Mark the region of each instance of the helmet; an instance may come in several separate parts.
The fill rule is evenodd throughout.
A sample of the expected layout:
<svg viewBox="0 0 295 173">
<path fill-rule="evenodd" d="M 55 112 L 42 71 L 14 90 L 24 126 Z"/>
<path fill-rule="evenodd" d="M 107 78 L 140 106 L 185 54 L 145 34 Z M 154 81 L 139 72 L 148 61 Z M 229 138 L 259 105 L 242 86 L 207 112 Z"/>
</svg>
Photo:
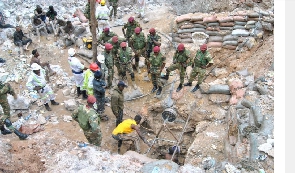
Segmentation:
<svg viewBox="0 0 295 173">
<path fill-rule="evenodd" d="M 153 48 L 154 53 L 156 53 L 160 52 L 160 47 L 156 46 Z"/>
<path fill-rule="evenodd" d="M 151 33 L 151 34 L 156 32 L 157 31 L 153 28 L 150 28 L 149 33 Z"/>
<path fill-rule="evenodd" d="M 128 22 L 132 23 L 134 21 L 134 17 L 130 17 L 128 20 Z"/>
<path fill-rule="evenodd" d="M 87 98 L 87 103 L 94 104 L 96 102 L 96 98 L 92 95 L 89 95 Z"/>
<path fill-rule="evenodd" d="M 200 50 L 203 51 L 207 50 L 207 44 L 204 44 L 200 46 Z"/>
<path fill-rule="evenodd" d="M 112 38 L 112 42 L 115 43 L 119 42 L 118 41 L 118 36 L 113 36 Z"/>
<path fill-rule="evenodd" d="M 112 44 L 108 43 L 105 44 L 105 49 L 107 50 L 111 50 L 113 48 Z"/>
<path fill-rule="evenodd" d="M 99 68 L 97 64 L 96 63 L 92 63 L 91 65 L 90 63 L 90 70 L 96 71 L 100 69 Z"/>
<path fill-rule="evenodd" d="M 96 79 L 100 79 L 102 75 L 101 71 L 99 70 L 94 73 L 94 76 Z"/>
<path fill-rule="evenodd" d="M 74 48 L 70 48 L 68 51 L 69 56 L 74 56 L 75 54 L 76 53 Z"/>
<path fill-rule="evenodd" d="M 183 51 L 185 49 L 184 44 L 180 43 L 177 48 L 178 51 Z"/>
<path fill-rule="evenodd" d="M 33 71 L 38 70 L 42 69 L 41 68 L 41 66 L 36 63 L 33 63 L 31 66 L 31 67 Z"/>
<path fill-rule="evenodd" d="M 105 28 L 104 28 L 103 32 L 109 32 L 109 28 L 107 27 Z"/>
<path fill-rule="evenodd" d="M 97 56 L 97 61 L 101 62 L 99 63 L 104 63 L 105 62 L 105 58 L 104 55 L 100 54 Z"/>
<path fill-rule="evenodd" d="M 135 33 L 138 34 L 141 32 L 141 28 L 140 27 L 136 27 L 134 30 Z"/>
<path fill-rule="evenodd" d="M 103 7 L 105 4 L 105 0 L 101 0 L 100 3 Z"/>
<path fill-rule="evenodd" d="M 120 45 L 121 48 L 122 46 L 122 48 L 127 46 L 126 42 L 122 42 Z"/>
</svg>

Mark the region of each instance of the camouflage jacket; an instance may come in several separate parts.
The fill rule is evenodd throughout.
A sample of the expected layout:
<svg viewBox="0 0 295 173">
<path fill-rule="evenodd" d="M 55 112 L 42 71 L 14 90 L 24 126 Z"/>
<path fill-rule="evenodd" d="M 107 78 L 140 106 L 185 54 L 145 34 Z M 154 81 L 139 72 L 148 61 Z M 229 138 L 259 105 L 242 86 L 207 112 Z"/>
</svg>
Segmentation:
<svg viewBox="0 0 295 173">
<path fill-rule="evenodd" d="M 158 34 L 154 34 L 156 35 L 154 36 L 150 34 L 148 34 L 147 39 L 147 51 L 152 52 L 152 50 L 155 45 L 153 41 L 160 42 L 161 42 L 161 38 Z"/>
<path fill-rule="evenodd" d="M 109 39 L 108 43 L 112 44 L 113 45 L 112 52 L 113 55 L 117 56 L 118 52 L 118 51 L 120 48 L 120 44 L 125 41 L 127 40 L 119 37 L 118 40 L 118 42 L 117 43 L 113 43 L 112 39 L 113 38 Z"/>
<path fill-rule="evenodd" d="M 119 36 L 117 34 L 113 32 L 109 32 L 109 33 L 107 36 L 103 31 L 98 40 L 99 43 L 105 43 L 109 40 L 114 36 Z"/>
<path fill-rule="evenodd" d="M 109 0 L 110 6 L 118 6 L 118 0 Z"/>
<path fill-rule="evenodd" d="M 129 64 L 127 63 L 131 63 L 132 55 L 132 51 L 130 47 L 127 47 L 125 51 L 121 48 L 120 48 L 118 53 L 119 57 L 119 63 L 123 64 L 124 65 Z"/>
<path fill-rule="evenodd" d="M 87 19 L 90 19 L 90 3 L 87 3 L 84 11 L 84 14 Z"/>
<path fill-rule="evenodd" d="M 204 53 L 203 53 L 199 50 L 198 50 L 195 57 L 193 62 L 193 66 L 196 67 L 206 66 L 209 62 L 212 63 L 210 62 L 214 63 L 212 61 L 211 54 L 207 51 Z"/>
<path fill-rule="evenodd" d="M 16 93 L 15 93 L 13 88 L 8 83 L 4 84 L 1 83 L 0 86 L 0 100 L 6 100 L 7 98 L 7 94 L 10 94 L 14 96 Z"/>
<path fill-rule="evenodd" d="M 103 54 L 105 58 L 105 65 L 109 68 L 113 68 L 114 64 L 113 55 L 110 51 L 110 53 L 108 53 L 104 51 Z"/>
<path fill-rule="evenodd" d="M 157 56 L 152 52 L 150 58 L 149 57 L 149 62 L 151 65 L 151 70 L 153 69 L 157 70 L 162 67 L 163 63 L 165 63 L 166 59 L 160 52 Z"/>
<path fill-rule="evenodd" d="M 93 132 L 100 131 L 100 120 L 99 116 L 96 111 L 92 108 L 90 108 L 86 105 L 80 105 L 72 114 L 72 118 L 79 123 L 80 127 L 84 130 L 82 131 L 91 131 Z"/>
<path fill-rule="evenodd" d="M 111 108 L 114 114 L 117 115 L 118 115 L 119 111 L 119 110 L 123 110 L 124 108 L 124 93 L 116 86 L 114 89 L 113 94 L 111 96 Z"/>
<path fill-rule="evenodd" d="M 183 65 L 187 66 L 190 60 L 189 53 L 189 51 L 185 50 L 182 52 L 176 51 L 173 57 L 173 62 L 182 64 Z"/>
<path fill-rule="evenodd" d="M 134 30 L 136 27 L 140 27 L 140 24 L 136 21 L 134 21 L 133 24 L 130 24 L 129 22 L 124 25 L 123 28 L 123 29 L 127 29 L 126 34 L 126 38 L 130 38 L 134 32 Z"/>
<path fill-rule="evenodd" d="M 143 32 L 142 31 L 139 35 L 135 34 L 132 35 L 130 41 L 132 46 L 135 50 L 139 50 L 145 48 L 146 44 L 146 40 L 145 36 Z"/>
</svg>

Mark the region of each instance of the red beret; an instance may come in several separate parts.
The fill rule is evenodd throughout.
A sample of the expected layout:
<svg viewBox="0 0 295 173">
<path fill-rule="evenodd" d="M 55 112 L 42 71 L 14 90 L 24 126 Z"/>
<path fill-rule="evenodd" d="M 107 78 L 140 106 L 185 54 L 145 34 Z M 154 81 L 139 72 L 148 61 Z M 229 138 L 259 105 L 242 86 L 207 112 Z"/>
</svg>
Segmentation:
<svg viewBox="0 0 295 173">
<path fill-rule="evenodd" d="M 96 98 L 92 95 L 89 95 L 87 99 L 87 102 L 91 104 L 94 104 L 96 102 Z"/>
<path fill-rule="evenodd" d="M 207 46 L 208 45 L 204 44 L 200 46 L 200 50 L 205 51 L 203 50 L 207 50 Z"/>
</svg>

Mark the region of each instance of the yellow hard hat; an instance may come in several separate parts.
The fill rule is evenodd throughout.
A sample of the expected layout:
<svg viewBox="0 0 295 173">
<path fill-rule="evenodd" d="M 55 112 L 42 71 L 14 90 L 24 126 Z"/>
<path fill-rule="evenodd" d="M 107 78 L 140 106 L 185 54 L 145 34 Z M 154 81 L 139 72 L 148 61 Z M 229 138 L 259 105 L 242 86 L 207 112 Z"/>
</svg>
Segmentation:
<svg viewBox="0 0 295 173">
<path fill-rule="evenodd" d="M 101 0 L 100 3 L 103 7 L 105 4 L 105 0 Z"/>
</svg>

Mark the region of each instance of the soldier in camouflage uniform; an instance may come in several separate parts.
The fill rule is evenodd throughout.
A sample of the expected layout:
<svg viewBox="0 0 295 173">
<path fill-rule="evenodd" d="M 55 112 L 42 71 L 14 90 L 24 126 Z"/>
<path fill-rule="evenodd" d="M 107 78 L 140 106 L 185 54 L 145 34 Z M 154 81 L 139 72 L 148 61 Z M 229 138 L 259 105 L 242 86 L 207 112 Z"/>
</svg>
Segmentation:
<svg viewBox="0 0 295 173">
<path fill-rule="evenodd" d="M 3 84 L 1 81 L 0 84 L 0 104 L 2 107 L 4 114 L 5 115 L 0 115 L 0 124 L 1 134 L 5 135 L 13 133 L 10 131 L 14 131 L 15 134 L 22 140 L 27 138 L 29 136 L 25 134 L 24 134 L 20 132 L 12 126 L 12 124 L 10 121 L 10 106 L 8 102 L 7 95 L 8 94 L 12 95 L 15 98 L 13 99 L 17 99 L 17 96 L 13 89 L 9 83 Z M 6 130 L 4 126 L 5 124 L 6 126 L 9 130 Z"/>
<path fill-rule="evenodd" d="M 112 111 L 116 118 L 116 126 L 121 123 L 123 118 L 124 100 L 124 95 L 123 91 L 126 86 L 127 88 L 127 86 L 123 81 L 119 81 L 119 84 L 118 82 L 117 87 L 115 87 L 111 96 L 111 107 Z"/>
<path fill-rule="evenodd" d="M 106 66 L 108 69 L 108 75 L 107 80 L 108 86 L 107 85 L 108 89 L 111 85 L 112 87 L 112 83 L 114 75 L 114 68 L 113 53 L 112 55 L 111 51 L 113 47 L 112 44 L 108 43 L 106 43 L 105 46 L 105 52 L 104 50 L 103 54 L 105 58 L 105 62 Z"/>
<path fill-rule="evenodd" d="M 116 21 L 117 12 L 118 4 L 118 0 L 109 0 L 110 5 L 108 5 L 113 7 L 110 12 L 110 17 L 109 15 L 110 19 L 110 22 L 112 20 L 112 16 L 114 12 L 114 17 Z"/>
<path fill-rule="evenodd" d="M 152 27 L 149 31 L 150 34 L 147 35 L 147 39 L 146 54 L 147 59 L 151 58 L 150 57 L 150 53 L 154 50 L 152 49 L 156 46 L 159 46 L 160 48 L 161 44 L 161 38 L 157 33 L 156 35 L 156 30 L 153 28 Z"/>
<path fill-rule="evenodd" d="M 96 101 L 96 99 L 93 95 L 89 95 L 87 99 L 87 105 L 80 105 L 72 114 L 73 119 L 79 123 L 79 125 L 82 129 L 86 138 L 89 142 L 89 143 L 97 146 L 100 147 L 102 138 L 102 135 L 100 127 L 100 119 L 98 113 L 94 110 L 93 106 Z"/>
<path fill-rule="evenodd" d="M 160 52 L 160 48 L 157 46 L 156 45 L 153 49 L 153 54 L 152 52 L 148 62 L 148 72 L 151 73 L 151 77 L 153 85 L 154 86 L 151 92 L 153 93 L 154 92 L 158 89 L 156 95 L 160 95 L 162 90 L 163 85 L 160 79 L 161 73 L 161 72 L 165 66 L 166 62 L 165 64 L 166 59 Z"/>
<path fill-rule="evenodd" d="M 88 4 L 87 2 L 84 12 L 85 17 L 89 20 L 89 24 L 91 19 L 90 10 L 90 0 L 88 0 Z"/>
<path fill-rule="evenodd" d="M 189 64 L 190 60 L 189 53 L 189 51 L 185 50 L 184 44 L 180 43 L 177 48 L 177 50 L 174 55 L 173 58 L 173 64 L 170 65 L 166 70 L 166 74 L 163 78 L 167 80 L 169 79 L 170 72 L 175 70 L 178 69 L 180 73 L 180 83 L 176 91 L 177 92 L 179 92 L 182 88 L 182 84 L 184 83 L 184 79 L 186 70 L 186 68 Z"/>
<path fill-rule="evenodd" d="M 137 27 L 134 30 L 134 34 L 131 36 L 130 41 L 130 46 L 132 49 L 135 55 L 134 54 L 135 62 L 135 66 L 139 74 L 141 73 L 140 69 L 139 68 L 139 60 L 140 56 L 145 56 L 146 39 L 144 34 L 145 33 L 141 32 L 141 28 Z"/>
<path fill-rule="evenodd" d="M 99 42 L 103 47 L 104 45 L 107 41 L 108 41 L 114 36 L 119 36 L 115 33 L 110 31 L 108 27 L 104 28 L 103 32 L 100 36 L 98 40 L 98 44 Z"/>
<path fill-rule="evenodd" d="M 122 28 L 122 31 L 124 36 L 127 40 L 128 44 L 129 42 L 129 40 L 132 35 L 133 35 L 134 31 L 134 30 L 136 27 L 140 27 L 140 25 L 136 20 L 135 22 L 134 17 L 130 17 L 128 20 L 128 24 L 127 22 Z M 126 28 L 126 32 L 125 34 L 125 30 Z"/>
<path fill-rule="evenodd" d="M 114 64 L 117 68 L 118 74 L 121 74 L 119 61 L 118 54 L 118 50 L 120 49 L 120 45 L 122 42 L 126 42 L 126 39 L 118 38 L 118 36 L 115 36 L 111 38 L 108 42 L 108 43 L 112 44 L 113 47 L 111 53 L 112 51 L 113 58 L 113 62 Z"/>
<path fill-rule="evenodd" d="M 206 68 L 207 68 L 213 65 L 213 61 L 211 55 L 207 50 L 207 46 L 208 45 L 204 44 L 200 46 L 200 50 L 198 50 L 194 59 L 192 63 L 192 69 L 188 83 L 184 84 L 184 86 L 192 86 L 192 82 L 198 74 L 198 80 L 197 85 L 193 88 L 192 92 L 194 92 L 200 88 L 200 86 L 199 86 L 202 82 L 205 76 L 206 72 Z"/>
</svg>

